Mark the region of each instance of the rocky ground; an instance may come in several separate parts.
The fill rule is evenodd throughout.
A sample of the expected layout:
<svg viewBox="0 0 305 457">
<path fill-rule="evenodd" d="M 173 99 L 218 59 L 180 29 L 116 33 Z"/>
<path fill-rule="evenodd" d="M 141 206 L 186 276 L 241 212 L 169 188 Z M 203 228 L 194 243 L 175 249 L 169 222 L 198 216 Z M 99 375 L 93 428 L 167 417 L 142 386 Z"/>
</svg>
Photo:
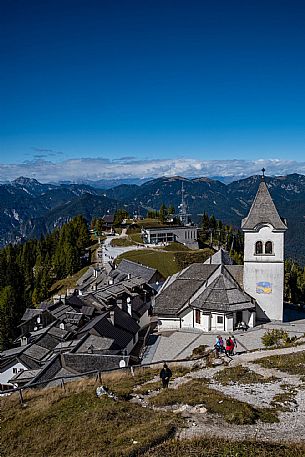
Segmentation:
<svg viewBox="0 0 305 457">
<path fill-rule="evenodd" d="M 284 441 L 295 442 L 301 442 L 305 440 L 304 432 L 305 420 L 305 383 L 301 375 L 296 375 L 273 368 L 266 368 L 255 362 L 268 356 L 279 355 L 283 356 L 305 351 L 304 344 L 300 346 L 266 351 L 250 352 L 234 356 L 233 360 L 228 360 L 225 356 L 219 360 L 215 360 L 211 368 L 205 367 L 192 371 L 181 377 L 174 379 L 171 383 L 170 388 L 176 389 L 184 383 L 197 378 L 208 378 L 210 387 L 217 390 L 234 399 L 242 401 L 259 408 L 272 408 L 276 407 L 279 419 L 279 423 L 265 423 L 258 421 L 254 424 L 241 425 L 229 424 L 220 416 L 208 413 L 204 405 L 191 406 L 184 404 L 154 408 L 180 412 L 187 421 L 187 427 L 179 430 L 177 437 L 181 439 L 208 436 L 217 436 L 234 440 L 254 439 L 280 442 Z M 233 368 L 239 366 L 250 369 L 254 373 L 265 378 L 262 382 L 244 383 L 235 380 L 223 385 L 215 379 L 215 375 L 227 367 Z M 140 395 L 135 392 L 132 401 L 139 403 L 144 407 L 153 407 L 148 403 L 152 397 L 158 395 L 158 391 L 153 390 L 145 395 Z M 194 366 L 194 361 L 189 363 Z"/>
</svg>

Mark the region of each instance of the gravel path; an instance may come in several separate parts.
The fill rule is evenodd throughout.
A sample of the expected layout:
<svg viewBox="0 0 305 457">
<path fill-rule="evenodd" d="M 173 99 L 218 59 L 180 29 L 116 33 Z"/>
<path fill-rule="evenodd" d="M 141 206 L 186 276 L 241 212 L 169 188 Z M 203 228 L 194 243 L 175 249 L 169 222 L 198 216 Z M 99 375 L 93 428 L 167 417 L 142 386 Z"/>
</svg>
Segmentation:
<svg viewBox="0 0 305 457">
<path fill-rule="evenodd" d="M 276 376 L 277 380 L 267 383 L 240 384 L 234 383 L 224 386 L 214 380 L 214 375 L 224 368 L 224 364 L 211 368 L 204 368 L 190 373 L 171 382 L 171 387 L 176 388 L 191 379 L 200 378 L 209 378 L 211 387 L 235 399 L 246 402 L 254 406 L 268 408 L 272 400 L 276 394 L 284 393 L 283 388 L 284 384 L 288 389 L 293 389 L 297 392 L 293 400 L 291 411 L 279 412 L 280 423 L 273 424 L 258 422 L 252 425 L 236 425 L 227 423 L 217 415 L 208 414 L 185 410 L 181 414 L 186 418 L 188 426 L 180 430 L 176 436 L 180 439 L 207 436 L 219 437 L 236 440 L 255 439 L 281 442 L 285 441 L 294 442 L 304 442 L 305 412 L 305 385 L 299 377 L 276 369 L 265 368 L 252 362 L 273 355 L 282 355 L 300 352 L 305 350 L 305 346 L 272 350 L 252 352 L 235 356 L 229 365 L 231 367 L 241 365 L 267 378 Z M 134 399 L 143 406 L 149 407 L 148 399 L 158 393 L 153 392 L 146 396 Z M 162 409 L 171 409 L 167 407 Z"/>
</svg>

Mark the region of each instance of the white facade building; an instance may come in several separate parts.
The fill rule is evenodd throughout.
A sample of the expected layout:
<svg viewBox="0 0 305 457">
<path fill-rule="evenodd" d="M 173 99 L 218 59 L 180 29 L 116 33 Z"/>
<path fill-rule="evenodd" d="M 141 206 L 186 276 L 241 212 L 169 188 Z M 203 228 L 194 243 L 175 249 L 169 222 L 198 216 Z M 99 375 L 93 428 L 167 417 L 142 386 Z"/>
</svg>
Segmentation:
<svg viewBox="0 0 305 457">
<path fill-rule="evenodd" d="M 144 244 L 161 244 L 173 242 L 178 242 L 185 245 L 191 249 L 198 249 L 198 227 L 194 226 L 170 226 L 166 227 L 149 227 L 143 228 L 141 233 Z"/>
</svg>

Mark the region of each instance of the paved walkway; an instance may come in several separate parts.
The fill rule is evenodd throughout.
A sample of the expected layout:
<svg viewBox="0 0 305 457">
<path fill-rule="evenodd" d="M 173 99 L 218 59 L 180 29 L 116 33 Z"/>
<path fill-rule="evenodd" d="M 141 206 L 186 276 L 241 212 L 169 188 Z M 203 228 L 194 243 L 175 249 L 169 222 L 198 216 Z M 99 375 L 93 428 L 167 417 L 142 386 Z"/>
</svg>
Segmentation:
<svg viewBox="0 0 305 457">
<path fill-rule="evenodd" d="M 199 330 L 193 329 L 179 329 L 181 330 L 166 331 L 159 333 L 153 343 L 153 347 L 150 347 L 144 354 L 143 359 L 143 363 L 149 363 L 165 360 L 184 359 L 192 354 L 193 349 L 201 345 L 205 345 L 211 348 L 214 346 L 217 333 L 204 333 Z M 301 320 L 288 323 L 269 323 L 258 326 L 245 332 L 233 332 L 237 342 L 237 352 L 246 352 L 264 348 L 261 338 L 267 330 L 274 328 L 282 328 L 288 333 L 289 337 L 297 336 L 299 338 L 305 334 L 305 320 Z M 224 339 L 227 335 L 223 334 Z"/>
</svg>

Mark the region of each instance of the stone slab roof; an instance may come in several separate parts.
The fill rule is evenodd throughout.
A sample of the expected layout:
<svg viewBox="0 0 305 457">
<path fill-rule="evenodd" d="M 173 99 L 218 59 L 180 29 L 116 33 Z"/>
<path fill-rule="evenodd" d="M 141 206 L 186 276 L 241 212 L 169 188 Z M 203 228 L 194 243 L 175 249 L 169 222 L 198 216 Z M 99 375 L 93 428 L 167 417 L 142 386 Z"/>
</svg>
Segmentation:
<svg viewBox="0 0 305 457">
<path fill-rule="evenodd" d="M 175 316 L 179 311 L 192 297 L 218 267 L 218 265 L 194 263 L 179 273 L 174 281 L 170 282 L 168 286 L 162 289 L 156 297 L 154 310 L 154 314 L 158 315 Z"/>
<path fill-rule="evenodd" d="M 105 371 L 117 368 L 119 368 L 119 362 L 123 359 L 128 367 L 129 357 L 120 355 L 82 354 L 77 354 L 67 353 L 63 355 L 65 367 L 79 373 L 83 373 L 91 371 Z"/>
<path fill-rule="evenodd" d="M 9 381 L 11 383 L 16 383 L 20 382 L 24 383 L 28 382 L 38 375 L 41 370 L 42 369 L 37 369 L 35 370 L 23 370 L 20 372 L 14 375 Z"/>
<path fill-rule="evenodd" d="M 214 264 L 233 265 L 234 263 L 233 259 L 230 256 L 228 252 L 221 248 L 217 251 L 217 252 L 208 258 L 204 263 L 205 264 Z"/>
<path fill-rule="evenodd" d="M 39 316 L 43 311 L 42 309 L 28 308 L 27 308 L 24 313 L 21 319 L 22 323 L 23 321 L 27 321 L 29 320 L 36 316 Z"/>
<path fill-rule="evenodd" d="M 243 282 L 244 266 L 242 265 L 226 265 L 226 268 L 233 277 L 236 282 L 237 282 L 241 289 L 243 289 Z"/>
<path fill-rule="evenodd" d="M 134 320 L 130 317 L 133 323 L 131 328 L 131 325 L 127 326 L 123 325 L 123 317 L 118 317 L 119 313 L 117 311 L 115 317 L 115 322 L 120 322 L 120 326 L 115 326 L 111 321 L 109 312 L 108 312 L 94 318 L 80 330 L 79 334 L 81 335 L 88 332 L 92 333 L 93 331 L 99 335 L 108 338 L 113 339 L 116 346 L 122 349 L 126 348 L 126 347 L 133 338 L 133 336 L 136 332 L 135 331 L 136 328 L 138 332 L 139 327 Z M 124 314 L 128 314 L 122 311 L 120 312 Z M 127 321 L 127 317 L 124 322 L 125 324 Z M 127 323 L 131 324 L 130 319 Z"/>
<path fill-rule="evenodd" d="M 225 267 L 222 267 L 221 272 L 217 278 L 191 303 L 191 307 L 192 307 L 206 311 L 232 312 L 244 309 L 255 309 L 255 303 L 251 301 L 251 297 L 240 288 L 233 278 L 227 271 Z"/>
<path fill-rule="evenodd" d="M 22 355 L 32 359 L 36 362 L 42 362 L 45 357 L 52 351 L 35 343 L 34 343 L 28 347 L 23 353 Z"/>
<path fill-rule="evenodd" d="M 143 279 L 147 282 L 151 281 L 156 273 L 157 273 L 157 269 L 151 268 L 141 264 L 124 259 L 123 259 L 120 263 L 117 269 L 119 272 L 124 273 L 127 275 L 129 274 L 135 277 L 139 277 Z"/>
<path fill-rule="evenodd" d="M 82 338 L 82 339 L 78 345 L 71 351 L 69 352 L 76 353 L 87 353 L 92 350 L 92 353 L 101 352 L 106 352 L 110 350 L 114 347 L 115 344 L 114 339 L 88 334 L 87 334 L 85 338 Z"/>
<path fill-rule="evenodd" d="M 265 224 L 271 224 L 275 230 L 286 230 L 287 227 L 280 217 L 273 201 L 267 187 L 266 183 L 263 179 L 260 183 L 258 190 L 251 207 L 248 216 L 242 220 L 241 228 L 244 230 L 255 230 L 258 225 Z"/>
</svg>

